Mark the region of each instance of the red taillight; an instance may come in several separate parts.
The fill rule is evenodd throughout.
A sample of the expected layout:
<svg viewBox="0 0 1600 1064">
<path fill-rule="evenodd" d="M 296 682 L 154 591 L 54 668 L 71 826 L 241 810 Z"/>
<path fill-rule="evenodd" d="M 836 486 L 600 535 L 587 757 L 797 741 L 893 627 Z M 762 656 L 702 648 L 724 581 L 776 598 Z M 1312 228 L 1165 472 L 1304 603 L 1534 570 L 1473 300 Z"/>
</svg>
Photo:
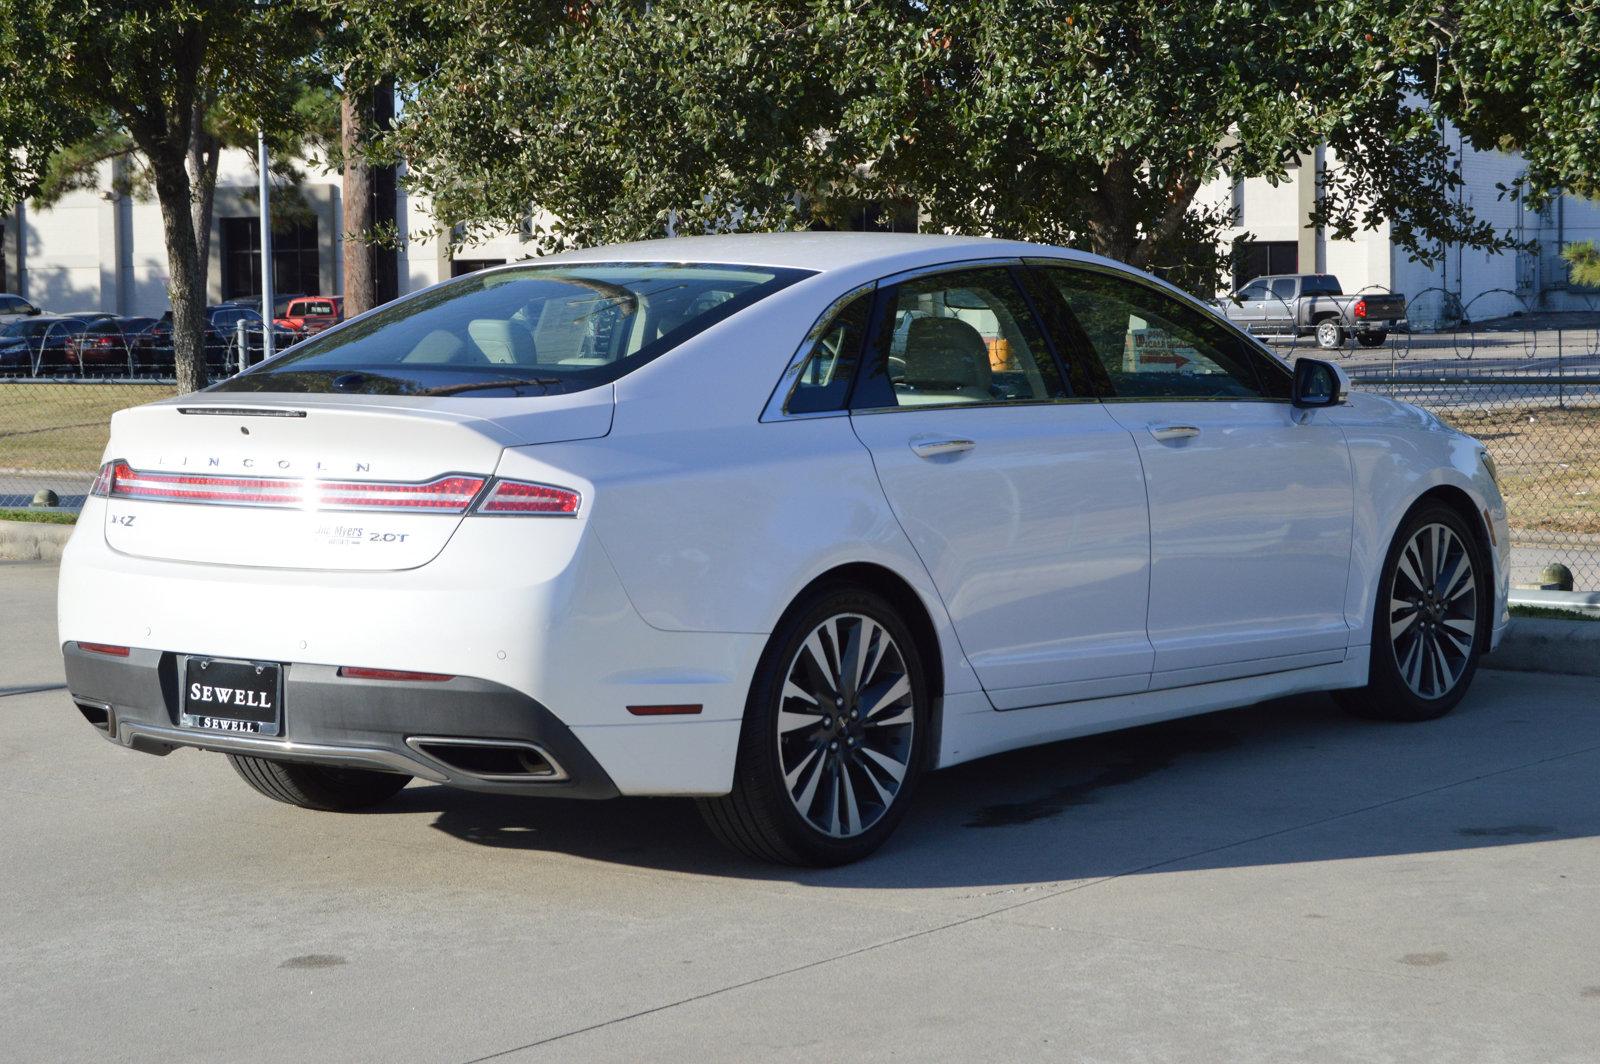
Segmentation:
<svg viewBox="0 0 1600 1064">
<path fill-rule="evenodd" d="M 86 642 L 78 641 L 75 646 L 84 651 L 118 657 L 128 657 L 130 653 L 130 647 L 123 646 Z"/>
<path fill-rule="evenodd" d="M 344 678 L 352 678 L 376 680 L 430 682 L 442 682 L 454 679 L 453 675 L 385 669 L 345 666 L 341 666 L 337 671 L 337 675 Z"/>
<path fill-rule="evenodd" d="M 582 496 L 571 490 L 543 484 L 510 480 L 496 480 L 488 494 L 477 507 L 478 513 L 572 516 L 577 514 Z"/>
<path fill-rule="evenodd" d="M 95 494 L 141 501 L 162 501 L 323 510 L 395 510 L 451 514 L 464 514 L 483 486 L 484 478 L 452 474 L 422 483 L 332 481 L 149 472 L 135 470 L 122 460 L 105 465 L 93 488 Z"/>
<path fill-rule="evenodd" d="M 1358 299 L 1354 304 L 1352 310 L 1355 317 L 1360 318 L 1366 318 L 1368 309 L 1365 299 Z"/>
</svg>

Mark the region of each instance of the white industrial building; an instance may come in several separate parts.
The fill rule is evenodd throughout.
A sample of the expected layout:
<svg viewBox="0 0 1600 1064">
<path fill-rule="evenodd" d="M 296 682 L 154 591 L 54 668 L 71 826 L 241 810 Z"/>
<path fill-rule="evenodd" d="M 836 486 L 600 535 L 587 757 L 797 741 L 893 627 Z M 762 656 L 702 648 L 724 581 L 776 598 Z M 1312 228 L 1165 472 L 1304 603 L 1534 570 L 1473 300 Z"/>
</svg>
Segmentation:
<svg viewBox="0 0 1600 1064">
<path fill-rule="evenodd" d="M 1481 152 L 1462 145 L 1462 196 L 1481 216 L 1524 240 L 1538 241 L 1538 250 L 1489 255 L 1452 245 L 1433 266 L 1422 265 L 1390 241 L 1387 224 L 1342 241 L 1308 226 L 1319 169 L 1338 165 L 1331 152 L 1319 152 L 1275 186 L 1262 179 L 1214 182 L 1201 193 L 1208 203 L 1232 206 L 1235 237 L 1248 237 L 1242 279 L 1264 273 L 1334 273 L 1349 293 L 1370 287 L 1400 292 L 1411 298 L 1413 325 L 1424 328 L 1462 310 L 1477 320 L 1523 311 L 1600 310 L 1600 291 L 1572 287 L 1560 251 L 1569 242 L 1600 239 L 1600 203 L 1564 194 L 1536 214 L 1499 195 L 1497 183 L 1508 183 L 1520 173 L 1518 157 L 1497 151 Z M 113 192 L 112 163 L 106 163 L 98 189 L 71 193 L 47 210 L 27 205 L 1 218 L 0 290 L 23 295 L 51 311 L 157 315 L 167 309 L 167 267 L 159 209 L 154 201 Z M 455 251 L 434 228 L 423 201 L 407 196 L 401 180 L 376 180 L 375 215 L 392 219 L 402 239 L 398 250 L 378 251 L 374 271 L 380 298 L 391 298 L 473 269 L 528 257 L 532 246 L 516 233 Z M 339 175 L 312 169 L 293 192 L 279 195 L 292 216 L 275 227 L 274 276 L 277 293 L 340 294 L 342 282 L 343 229 Z M 259 294 L 260 260 L 253 157 L 243 151 L 229 151 L 221 161 L 211 237 L 208 302 Z"/>
<path fill-rule="evenodd" d="M 29 203 L 0 218 L 0 290 L 22 295 L 52 312 L 104 311 L 128 315 L 158 315 L 168 309 L 168 270 L 160 209 L 153 197 L 137 198 L 114 191 L 113 163 L 102 164 L 98 188 L 69 193 L 47 209 Z M 274 275 L 276 293 L 341 294 L 344 244 L 340 178 L 335 172 L 308 170 L 302 182 L 275 192 Z M 375 204 L 376 217 L 391 216 L 402 238 L 399 249 L 377 251 L 374 275 L 381 297 L 392 298 L 466 271 L 528 256 L 525 242 L 515 234 L 452 253 L 447 238 L 434 233 L 423 202 L 408 196 L 398 182 L 375 179 L 375 194 L 392 196 L 388 204 Z M 224 152 L 219 167 L 209 255 L 208 303 L 260 294 L 260 258 L 256 171 L 252 154 L 237 150 Z"/>
<path fill-rule="evenodd" d="M 1488 254 L 1458 245 L 1438 246 L 1438 261 L 1431 265 L 1414 260 L 1409 252 L 1391 241 L 1388 223 L 1341 241 L 1308 224 L 1316 201 L 1317 173 L 1339 164 L 1332 151 L 1321 151 L 1290 171 L 1288 180 L 1274 185 L 1261 178 L 1215 182 L 1201 192 L 1206 203 L 1232 207 L 1234 226 L 1229 236 L 1244 240 L 1244 261 L 1235 281 L 1272 273 L 1329 273 L 1338 277 L 1346 293 L 1372 289 L 1403 293 L 1410 301 L 1412 326 L 1423 328 L 1448 323 L 1459 313 L 1478 321 L 1517 313 L 1600 310 L 1600 290 L 1572 285 L 1561 249 L 1574 242 L 1600 241 L 1600 202 L 1569 194 L 1558 195 L 1541 212 L 1530 211 L 1500 192 L 1499 185 L 1509 186 L 1522 172 L 1518 155 L 1475 149 L 1454 134 L 1463 182 L 1458 194 L 1480 217 L 1523 242 L 1536 242 L 1534 250 Z"/>
</svg>

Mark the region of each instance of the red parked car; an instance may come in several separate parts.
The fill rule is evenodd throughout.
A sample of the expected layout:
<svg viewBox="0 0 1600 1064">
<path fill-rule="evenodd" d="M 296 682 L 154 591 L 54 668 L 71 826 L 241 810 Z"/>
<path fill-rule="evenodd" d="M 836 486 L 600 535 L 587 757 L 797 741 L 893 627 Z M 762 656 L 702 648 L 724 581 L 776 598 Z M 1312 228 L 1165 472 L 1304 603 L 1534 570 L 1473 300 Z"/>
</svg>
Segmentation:
<svg viewBox="0 0 1600 1064">
<path fill-rule="evenodd" d="M 135 337 L 155 324 L 156 319 L 149 317 L 96 317 L 83 331 L 66 338 L 64 349 L 66 367 L 85 373 L 100 370 L 131 372 L 138 368 L 134 353 Z"/>
<path fill-rule="evenodd" d="M 284 310 L 275 320 L 276 324 L 305 334 L 315 334 L 343 320 L 343 298 L 339 296 L 303 296 L 290 299 Z"/>
</svg>

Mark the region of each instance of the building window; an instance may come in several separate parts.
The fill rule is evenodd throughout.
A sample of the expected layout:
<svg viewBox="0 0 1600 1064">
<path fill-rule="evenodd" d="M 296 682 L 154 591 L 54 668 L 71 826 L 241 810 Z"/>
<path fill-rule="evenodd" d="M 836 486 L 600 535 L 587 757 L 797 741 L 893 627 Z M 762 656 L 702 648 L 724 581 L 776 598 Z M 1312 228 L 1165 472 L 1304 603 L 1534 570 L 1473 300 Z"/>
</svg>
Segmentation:
<svg viewBox="0 0 1600 1064">
<path fill-rule="evenodd" d="M 1298 243 L 1294 241 L 1252 241 L 1235 245 L 1242 252 L 1235 271 L 1235 288 L 1256 277 L 1277 274 L 1294 274 L 1299 272 Z"/>
<path fill-rule="evenodd" d="M 451 259 L 451 277 L 458 277 L 485 269 L 506 264 L 506 259 Z"/>
<path fill-rule="evenodd" d="M 322 293 L 317 218 L 275 224 L 273 234 L 273 284 L 275 296 Z M 238 299 L 261 295 L 260 248 L 260 227 L 258 217 L 222 218 L 220 249 L 222 272 L 222 293 L 224 299 Z"/>
</svg>

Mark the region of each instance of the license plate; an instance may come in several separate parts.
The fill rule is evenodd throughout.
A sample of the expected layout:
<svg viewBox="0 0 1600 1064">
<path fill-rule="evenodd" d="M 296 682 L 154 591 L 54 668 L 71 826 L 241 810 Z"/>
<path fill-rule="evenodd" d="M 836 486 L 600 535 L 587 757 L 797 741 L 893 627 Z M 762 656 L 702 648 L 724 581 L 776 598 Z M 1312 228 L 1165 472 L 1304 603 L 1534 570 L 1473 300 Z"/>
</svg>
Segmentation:
<svg viewBox="0 0 1600 1064">
<path fill-rule="evenodd" d="M 216 731 L 276 736 L 281 734 L 282 716 L 281 666 L 276 663 L 263 663 L 211 658 L 189 657 L 186 662 L 179 723 L 187 727 Z"/>
</svg>

